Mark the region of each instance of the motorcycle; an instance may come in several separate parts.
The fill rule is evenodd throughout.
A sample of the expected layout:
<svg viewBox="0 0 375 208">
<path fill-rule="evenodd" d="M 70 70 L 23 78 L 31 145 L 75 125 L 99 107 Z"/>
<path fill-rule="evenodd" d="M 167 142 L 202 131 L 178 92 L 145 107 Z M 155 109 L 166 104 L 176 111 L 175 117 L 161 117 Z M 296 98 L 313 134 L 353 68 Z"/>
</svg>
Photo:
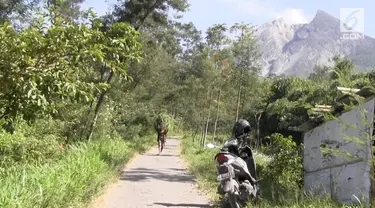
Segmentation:
<svg viewBox="0 0 375 208">
<path fill-rule="evenodd" d="M 247 145 L 243 145 L 243 140 L 232 139 L 226 142 L 220 152 L 214 156 L 218 173 L 217 179 L 220 183 L 218 189 L 219 194 L 224 197 L 224 204 L 229 204 L 231 208 L 236 208 L 245 207 L 247 202 L 257 198 L 260 194 L 260 188 L 256 176 L 256 165 L 251 148 Z M 256 180 L 252 183 L 251 177 Z"/>
</svg>

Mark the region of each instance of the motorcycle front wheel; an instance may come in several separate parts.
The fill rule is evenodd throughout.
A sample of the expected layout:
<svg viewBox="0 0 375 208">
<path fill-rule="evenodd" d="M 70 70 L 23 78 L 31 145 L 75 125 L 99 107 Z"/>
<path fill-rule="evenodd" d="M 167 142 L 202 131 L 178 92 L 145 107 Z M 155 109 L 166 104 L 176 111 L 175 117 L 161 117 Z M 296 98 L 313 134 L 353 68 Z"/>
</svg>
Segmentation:
<svg viewBox="0 0 375 208">
<path fill-rule="evenodd" d="M 234 194 L 228 194 L 228 200 L 231 207 L 232 208 L 241 208 L 240 204 L 237 202 L 237 196 Z"/>
</svg>

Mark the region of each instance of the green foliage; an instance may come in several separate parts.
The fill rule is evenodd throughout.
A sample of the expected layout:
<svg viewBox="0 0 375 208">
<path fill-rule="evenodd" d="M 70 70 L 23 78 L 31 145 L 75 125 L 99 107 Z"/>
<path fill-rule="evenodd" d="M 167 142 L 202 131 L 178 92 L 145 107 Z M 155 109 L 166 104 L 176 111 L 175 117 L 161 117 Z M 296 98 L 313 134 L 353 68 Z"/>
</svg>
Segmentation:
<svg viewBox="0 0 375 208">
<path fill-rule="evenodd" d="M 212 158 L 216 150 L 203 150 L 199 147 L 212 137 L 212 141 L 219 142 L 229 133 L 235 119 L 247 118 L 256 131 L 257 143 L 261 144 L 265 136 L 273 134 L 271 141 L 280 146 L 278 150 L 270 153 L 274 159 L 268 167 L 269 160 L 260 163 L 260 174 L 266 176 L 269 183 L 284 189 L 290 189 L 299 186 L 301 158 L 295 154 L 297 147 L 289 138 L 274 133 L 288 134 L 288 127 L 300 125 L 308 120 L 312 108 L 317 104 L 331 105 L 340 94 L 335 87 L 374 87 L 374 72 L 354 74 L 354 66 L 349 59 L 334 58 L 334 66 L 317 68 L 315 73 L 307 79 L 292 77 L 259 77 L 259 53 L 257 49 L 252 26 L 244 23 L 231 25 L 215 24 L 203 35 L 193 24 L 177 22 L 180 17 L 168 18 L 169 11 L 184 12 L 189 6 L 187 0 L 155 1 L 125 0 L 116 5 L 114 12 L 99 18 L 89 11 L 81 13 L 78 6 L 82 0 L 48 0 L 47 12 L 30 18 L 31 23 L 20 31 L 11 21 L 14 14 L 28 15 L 34 5 L 28 3 L 37 1 L 16 1 L 0 3 L 0 38 L 0 47 L 2 51 L 0 58 L 0 125 L 10 133 L 15 127 L 15 134 L 0 132 L 0 156 L 1 183 L 6 184 L 0 193 L 7 193 L 0 200 L 1 205 L 17 207 L 38 206 L 58 207 L 72 205 L 96 192 L 104 183 L 104 179 L 113 168 L 124 163 L 134 150 L 145 149 L 142 143 L 144 137 L 153 131 L 153 125 L 157 111 L 162 111 L 170 132 L 193 131 L 199 135 L 200 143 L 184 139 L 184 154 L 191 163 L 190 168 L 200 179 L 213 188 L 215 171 Z M 294 198 L 291 203 L 269 197 L 264 204 L 276 207 L 280 204 L 293 207 Z M 309 207 L 309 203 L 297 196 L 299 205 Z M 92 142 L 81 143 L 92 132 Z M 257 153 L 258 160 L 267 157 L 263 154 Z M 76 21 L 79 16 L 83 17 L 83 24 Z M 61 143 L 69 148 L 61 149 Z M 5 4 L 12 3 L 12 7 L 6 7 Z M 289 193 L 283 198 L 290 198 Z"/>
<path fill-rule="evenodd" d="M 270 97 L 270 101 L 272 102 L 278 100 L 276 99 L 286 98 L 291 101 L 295 101 L 309 95 L 312 91 L 316 89 L 317 85 L 316 83 L 310 80 L 306 79 L 299 78 L 293 77 L 289 77 L 285 78 L 281 78 L 277 79 L 274 80 L 272 85 L 271 86 L 272 97 Z"/>
<path fill-rule="evenodd" d="M 29 16 L 32 10 L 40 1 L 41 0 L 2 0 L 0 3 L 0 24 L 4 23 L 5 21 L 9 21 L 17 19 L 23 21 L 21 20 L 26 20 Z"/>
<path fill-rule="evenodd" d="M 172 0 L 174 1 L 163 0 L 155 2 L 151 0 L 126 0 L 115 6 L 115 10 L 114 15 L 118 20 L 123 22 L 127 22 L 131 24 L 137 28 L 144 25 L 150 27 L 161 25 L 166 25 L 168 22 L 168 10 L 173 10 L 183 12 L 188 8 L 188 4 L 187 0 Z"/>
<path fill-rule="evenodd" d="M 233 52 L 233 56 L 236 58 L 235 67 L 237 69 L 242 73 L 242 71 L 249 72 L 257 73 L 261 70 L 258 64 L 257 66 L 257 61 L 259 60 L 260 54 L 257 50 L 254 35 L 253 33 L 254 31 L 253 27 L 248 24 L 241 23 L 243 24 L 236 23 L 230 29 L 234 34 L 238 34 L 233 42 L 232 50 Z"/>
<path fill-rule="evenodd" d="M 339 84 L 344 85 L 342 84 L 349 86 L 347 87 L 351 87 L 353 84 L 352 80 L 350 79 L 352 76 L 353 70 L 355 67 L 355 65 L 349 59 L 345 59 L 343 60 L 339 58 L 341 57 L 335 56 L 333 59 L 335 63 L 335 65 L 331 73 L 331 79 L 336 80 L 337 80 Z"/>
<path fill-rule="evenodd" d="M 78 19 L 81 15 L 80 6 L 85 0 L 47 0 L 48 3 L 52 6 L 56 7 L 56 9 L 61 16 L 68 21 L 73 21 Z"/>
<path fill-rule="evenodd" d="M 271 134 L 271 144 L 268 150 L 269 154 L 272 158 L 272 160 L 268 166 L 266 171 L 264 171 L 264 176 L 270 178 L 276 184 L 287 190 L 300 189 L 303 181 L 303 173 L 302 156 L 300 150 L 296 144 L 293 140 L 291 136 L 285 137 L 280 134 Z"/>
<path fill-rule="evenodd" d="M 52 135 L 48 138 L 44 138 L 26 137 L 21 133 L 16 133 L 15 135 L 11 135 L 8 133 L 0 133 L 0 154 L 3 157 L 0 157 L 0 169 L 6 169 L 10 168 L 15 165 L 38 164 L 43 164 L 49 162 L 58 158 L 62 156 L 62 151 L 57 140 Z"/>
<path fill-rule="evenodd" d="M 140 46 L 136 39 L 138 33 L 125 23 L 117 23 L 111 26 L 107 32 L 102 32 L 97 29 L 98 25 L 94 24 L 92 28 L 67 22 L 57 16 L 54 20 L 54 24 L 47 28 L 43 27 L 43 17 L 31 26 L 20 33 L 16 32 L 12 26 L 6 23 L 0 27 L 0 46 L 3 50 L 1 59 L 2 63 L 0 80 L 7 87 L 0 89 L 0 118 L 13 120 L 20 116 L 29 121 L 34 120 L 39 114 L 56 112 L 56 105 L 63 100 L 84 101 L 88 102 L 93 99 L 93 93 L 109 87 L 102 83 L 98 83 L 88 80 L 86 76 L 95 74 L 94 66 L 101 65 L 126 77 L 127 61 L 138 60 Z"/>
<path fill-rule="evenodd" d="M 118 173 L 119 168 L 132 157 L 136 151 L 143 151 L 149 146 L 155 142 L 154 137 L 146 137 L 132 142 L 125 142 L 121 139 L 112 139 L 100 140 L 87 144 L 84 143 L 71 145 L 66 148 L 66 153 L 57 161 L 44 164 L 16 164 L 8 168 L 0 170 L 0 180 L 1 184 L 0 189 L 0 206 L 5 208 L 60 207 L 81 207 L 83 202 L 87 202 L 94 195 L 104 187 L 111 177 Z M 31 144 L 27 141 L 25 145 Z"/>
<path fill-rule="evenodd" d="M 157 116 L 157 120 L 159 119 L 163 129 L 169 129 L 170 127 L 170 123 L 172 119 L 168 114 L 164 113 L 159 113 Z"/>
<path fill-rule="evenodd" d="M 278 154 L 280 159 L 287 159 L 287 162 L 279 161 L 285 165 L 291 165 L 297 169 L 292 169 L 293 167 L 283 167 L 271 157 L 262 153 L 255 151 L 255 159 L 257 163 L 258 176 L 261 180 L 260 184 L 263 198 L 259 204 L 255 205 L 249 205 L 249 207 L 258 207 L 271 208 L 275 207 L 282 208 L 286 207 L 295 208 L 299 207 L 312 208 L 319 208 L 323 206 L 331 208 L 338 208 L 342 207 L 334 202 L 328 197 L 315 198 L 308 195 L 303 192 L 298 185 L 302 176 L 301 174 L 302 170 L 301 164 L 297 164 L 300 159 L 294 159 L 294 155 L 290 152 L 295 152 L 296 145 L 287 138 L 286 138 L 276 134 L 272 137 L 280 142 L 279 144 L 284 145 L 280 151 L 273 151 L 275 155 Z M 215 201 L 219 200 L 219 196 L 217 193 L 218 181 L 216 181 L 217 171 L 215 165 L 214 157 L 218 150 L 217 148 L 211 149 L 202 149 L 199 143 L 193 141 L 193 137 L 185 137 L 182 141 L 182 154 L 187 163 L 190 172 L 197 176 L 199 186 L 209 195 L 211 199 Z M 288 174 L 274 175 L 268 175 L 268 174 L 277 170 L 285 169 Z M 286 184 L 285 188 L 280 188 L 281 182 Z M 276 169 L 272 167 L 275 163 L 278 167 Z M 287 184 L 290 180 L 292 184 Z M 297 174 L 294 176 L 293 171 Z"/>
<path fill-rule="evenodd" d="M 182 148 L 181 153 L 186 161 L 187 159 L 189 171 L 195 175 L 198 179 L 199 185 L 200 187 L 205 189 L 211 197 L 215 198 L 217 197 L 216 193 L 217 189 L 216 176 L 216 172 L 214 157 L 217 152 L 217 149 L 202 149 L 199 143 L 194 143 L 191 137 L 183 137 L 182 140 Z"/>
<path fill-rule="evenodd" d="M 77 206 L 97 193 L 109 179 L 131 156 L 137 150 L 143 151 L 154 143 L 154 138 L 145 136 L 138 131 L 133 135 L 116 131 L 122 126 L 118 124 L 113 100 L 106 104 L 101 118 L 94 132 L 96 140 L 91 143 L 78 143 L 87 130 L 92 111 L 92 105 L 98 93 L 114 87 L 105 81 L 109 72 L 114 73 L 117 83 L 131 80 L 127 75 L 129 64 L 141 60 L 140 51 L 142 46 L 138 41 L 139 33 L 128 24 L 119 22 L 108 27 L 106 31 L 101 30 L 102 26 L 98 20 L 90 16 L 85 24 L 80 24 L 70 21 L 56 8 L 49 7 L 47 13 L 35 16 L 31 24 L 19 32 L 10 23 L 6 22 L 0 26 L 0 46 L 3 52 L 0 58 L 0 82 L 5 86 L 0 89 L 0 123 L 16 129 L 15 134 L 0 132 L 0 172 L 1 188 L 0 207 L 54 207 Z M 49 21 L 49 25 L 44 24 Z"/>
</svg>

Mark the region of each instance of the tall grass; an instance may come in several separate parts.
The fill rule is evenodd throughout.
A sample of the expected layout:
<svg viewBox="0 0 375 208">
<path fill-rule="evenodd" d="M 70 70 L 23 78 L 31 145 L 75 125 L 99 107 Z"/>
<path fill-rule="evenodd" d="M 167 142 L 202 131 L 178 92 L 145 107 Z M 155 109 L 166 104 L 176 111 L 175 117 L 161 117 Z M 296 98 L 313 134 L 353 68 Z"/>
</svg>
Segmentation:
<svg viewBox="0 0 375 208">
<path fill-rule="evenodd" d="M 52 208 L 63 207 L 82 207 L 91 197 L 96 195 L 121 168 L 133 155 L 136 151 L 144 151 L 154 143 L 154 137 L 149 136 L 131 141 L 125 141 L 121 139 L 111 139 L 99 140 L 88 143 L 80 143 L 67 147 L 61 158 L 55 161 L 43 163 L 19 163 L 0 170 L 0 207 L 5 208 L 37 208 L 48 207 Z"/>
<path fill-rule="evenodd" d="M 262 153 L 256 152 L 255 157 L 257 164 L 258 174 L 258 178 L 262 180 L 260 186 L 261 186 L 263 198 L 259 204 L 250 206 L 253 207 L 272 208 L 274 207 L 297 208 L 332 208 L 341 207 L 341 206 L 332 201 L 327 197 L 319 198 L 314 198 L 307 195 L 301 190 L 290 190 L 280 189 L 277 184 L 272 183 L 270 178 L 263 178 L 262 176 L 265 171 L 267 171 L 267 166 L 270 161 L 270 158 Z M 218 183 L 215 179 L 217 174 L 215 164 L 213 159 L 215 154 L 218 152 L 218 149 L 203 149 L 198 142 L 193 142 L 192 138 L 188 137 L 184 137 L 182 141 L 182 154 L 187 163 L 191 172 L 197 176 L 199 187 L 203 189 L 211 198 L 212 200 L 216 201 L 220 198 L 217 192 Z"/>
</svg>

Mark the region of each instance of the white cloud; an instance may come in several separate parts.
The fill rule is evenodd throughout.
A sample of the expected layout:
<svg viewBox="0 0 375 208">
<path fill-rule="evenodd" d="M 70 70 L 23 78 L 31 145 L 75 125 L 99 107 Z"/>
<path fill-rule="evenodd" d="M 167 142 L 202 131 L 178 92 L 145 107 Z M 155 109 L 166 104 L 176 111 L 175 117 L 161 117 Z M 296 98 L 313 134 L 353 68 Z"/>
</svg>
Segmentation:
<svg viewBox="0 0 375 208">
<path fill-rule="evenodd" d="M 280 12 L 276 12 L 275 17 L 278 18 L 282 18 L 287 22 L 291 24 L 295 24 L 308 23 L 309 21 L 309 19 L 302 9 L 290 8 L 289 8 Z"/>
<path fill-rule="evenodd" d="M 290 24 L 296 24 L 305 23 L 309 22 L 309 15 L 305 14 L 305 13 L 302 9 L 294 8 L 279 9 L 273 8 L 272 1 L 262 0 L 264 1 L 258 0 L 220 0 L 227 3 L 236 4 L 237 9 L 241 12 L 250 15 L 265 18 L 271 20 L 275 19 L 280 18 L 284 19 L 284 21 Z"/>
</svg>

